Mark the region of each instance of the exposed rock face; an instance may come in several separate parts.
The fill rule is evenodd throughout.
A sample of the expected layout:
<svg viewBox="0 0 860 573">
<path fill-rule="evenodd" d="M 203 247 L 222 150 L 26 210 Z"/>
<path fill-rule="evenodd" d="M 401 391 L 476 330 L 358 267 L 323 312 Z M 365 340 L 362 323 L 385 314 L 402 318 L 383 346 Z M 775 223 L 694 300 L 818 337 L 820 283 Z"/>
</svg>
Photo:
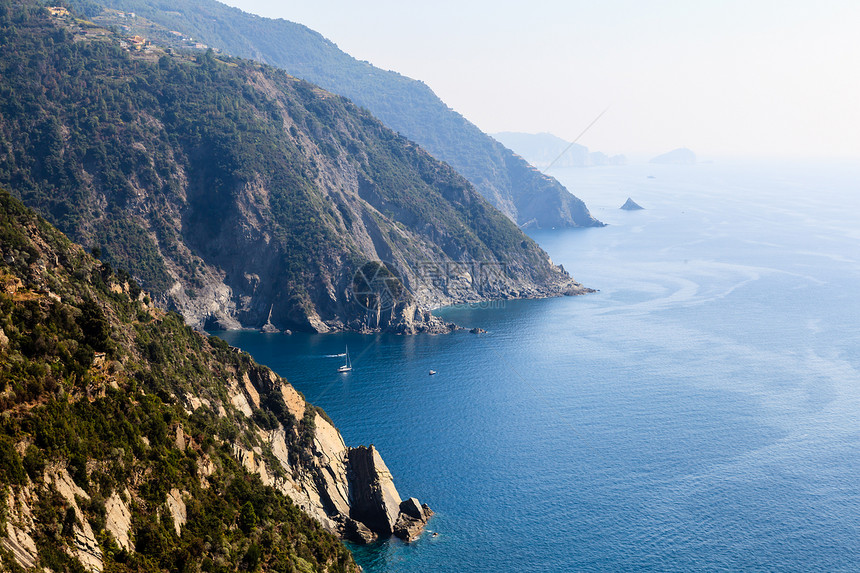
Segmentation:
<svg viewBox="0 0 860 573">
<path fill-rule="evenodd" d="M 116 492 L 114 492 L 108 499 L 105 504 L 106 514 L 106 528 L 113 536 L 119 546 L 124 549 L 130 551 L 134 551 L 134 545 L 129 535 L 131 528 L 131 512 Z"/>
<path fill-rule="evenodd" d="M 12 554 L 12 556 L 18 564 L 26 569 L 34 568 L 38 562 L 37 549 L 32 537 L 23 530 L 7 522 L 6 531 L 7 536 L 2 539 L 2 546 Z"/>
<path fill-rule="evenodd" d="M 393 530 L 394 535 L 402 539 L 408 543 L 414 540 L 420 535 L 429 519 L 433 516 L 433 511 L 425 504 L 422 505 L 416 498 L 409 498 L 401 503 L 400 508 L 400 514 Z"/>
<path fill-rule="evenodd" d="M 640 210 L 645 209 L 639 205 L 630 198 L 628 197 L 627 201 L 619 209 L 626 210 Z"/>
<path fill-rule="evenodd" d="M 48 472 L 45 476 L 46 483 L 53 486 L 75 513 L 76 517 L 72 532 L 73 536 L 73 554 L 87 570 L 99 573 L 103 571 L 103 557 L 101 549 L 93 531 L 88 521 L 79 517 L 84 515 L 76 501 L 75 496 L 89 500 L 90 496 L 82 489 L 76 485 L 64 467 L 54 472 Z"/>
<path fill-rule="evenodd" d="M 370 544 L 378 539 L 378 535 L 372 531 L 365 525 L 351 518 L 347 518 L 344 522 L 342 530 L 344 538 L 359 544 Z"/>
<path fill-rule="evenodd" d="M 248 450 L 237 444 L 233 445 L 234 456 L 250 471 L 259 475 L 264 484 L 271 485 L 290 497 L 296 504 L 330 531 L 355 542 L 366 543 L 395 533 L 395 525 L 401 520 L 404 539 L 414 538 L 432 513 L 428 508 L 421 510 L 416 501 L 407 507 L 409 517 L 401 519 L 401 499 L 390 472 L 375 446 L 349 448 L 336 428 L 317 411 L 313 414 L 314 438 L 311 446 L 309 463 L 291 464 L 287 432 L 282 428 L 259 433 L 260 440 L 268 446 L 283 471 L 284 478 L 276 477 L 276 468 L 269 467 L 259 448 Z M 258 407 L 270 393 L 278 393 L 287 410 L 296 419 L 303 419 L 307 414 L 308 404 L 293 387 L 268 369 L 258 367 L 243 376 L 244 383 L 231 385 L 229 398 L 236 408 Z M 413 517 L 423 510 L 423 518 Z"/>
<path fill-rule="evenodd" d="M 6 519 L 6 535 L 0 542 L 4 548 L 10 552 L 17 563 L 26 569 L 34 568 L 38 563 L 38 557 L 37 548 L 33 539 L 29 533 L 34 529 L 34 524 L 30 504 L 30 493 L 29 488 L 24 488 L 16 494 L 10 491 L 6 501 L 7 514 Z"/>
<path fill-rule="evenodd" d="M 393 483 L 392 475 L 374 446 L 367 447 L 362 446 L 348 450 L 348 477 L 350 489 L 350 517 L 364 523 L 373 531 L 386 535 L 390 535 L 399 515 L 401 499 Z"/>
<path fill-rule="evenodd" d="M 174 488 L 167 494 L 167 505 L 171 515 L 176 533 L 177 536 L 181 535 L 181 529 L 187 521 L 186 506 L 182 498 L 182 494 L 178 489 Z"/>
</svg>

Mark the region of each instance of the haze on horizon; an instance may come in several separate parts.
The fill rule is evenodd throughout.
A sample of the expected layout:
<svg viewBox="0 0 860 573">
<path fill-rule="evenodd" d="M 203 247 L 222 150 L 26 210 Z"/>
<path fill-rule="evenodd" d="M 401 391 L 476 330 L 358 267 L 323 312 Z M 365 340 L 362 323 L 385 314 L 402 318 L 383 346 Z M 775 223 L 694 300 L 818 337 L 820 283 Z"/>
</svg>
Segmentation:
<svg viewBox="0 0 860 573">
<path fill-rule="evenodd" d="M 289 0 L 230 0 L 226 3 L 252 13 L 299 22 L 323 34 L 352 56 L 426 82 L 445 102 L 488 133 L 503 131 L 549 132 L 571 141 L 607 106 L 609 110 L 579 142 L 609 154 L 652 155 L 685 145 L 704 158 L 726 156 L 860 158 L 860 3 L 852 0 L 799 1 L 643 2 L 632 0 L 586 1 L 536 1 L 526 10 L 520 3 L 501 1 L 410 3 L 376 0 L 358 3 L 341 0 L 320 0 L 312 3 Z"/>
</svg>

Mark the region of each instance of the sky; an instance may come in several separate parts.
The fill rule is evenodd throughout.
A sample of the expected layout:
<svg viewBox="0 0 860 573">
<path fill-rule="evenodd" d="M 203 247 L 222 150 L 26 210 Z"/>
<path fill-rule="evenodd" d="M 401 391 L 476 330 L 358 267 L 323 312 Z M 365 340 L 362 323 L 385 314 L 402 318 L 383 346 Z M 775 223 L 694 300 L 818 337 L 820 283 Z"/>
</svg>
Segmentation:
<svg viewBox="0 0 860 573">
<path fill-rule="evenodd" d="M 450 106 L 490 134 L 498 131 L 549 132 L 571 141 L 605 109 L 609 109 L 579 141 L 590 149 L 633 156 L 661 153 L 681 146 L 693 149 L 701 158 L 733 156 L 860 158 L 860 0 L 780 1 L 533 0 L 529 2 L 446 0 L 419 3 L 376 0 L 227 0 L 228 4 L 259 15 L 299 22 L 321 33 L 354 57 L 425 82 Z"/>
</svg>

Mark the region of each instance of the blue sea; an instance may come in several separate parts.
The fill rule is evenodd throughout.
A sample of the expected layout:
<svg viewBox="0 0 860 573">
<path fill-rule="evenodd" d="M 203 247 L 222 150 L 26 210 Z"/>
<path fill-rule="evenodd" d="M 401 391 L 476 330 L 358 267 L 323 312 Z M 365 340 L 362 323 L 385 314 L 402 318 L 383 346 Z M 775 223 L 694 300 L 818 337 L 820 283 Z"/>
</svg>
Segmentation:
<svg viewBox="0 0 860 573">
<path fill-rule="evenodd" d="M 735 571 L 856 571 L 860 566 L 860 163 L 734 162 L 683 166 L 637 165 L 552 171 L 609 226 L 597 229 L 543 230 L 531 235 L 579 281 L 600 291 L 587 296 L 443 309 L 438 314 L 463 326 L 485 328 L 489 333 L 477 336 L 464 331 L 442 336 L 266 335 L 251 332 L 218 333 L 276 370 L 334 419 L 349 445 L 375 443 L 392 471 L 402 497 L 416 496 L 436 511 L 425 536 L 409 546 L 397 540 L 351 549 L 366 572 Z M 347 375 L 335 373 L 341 359 L 325 356 L 341 352 L 348 343 L 355 369 Z M 629 195 L 646 210 L 631 212 L 618 210 Z"/>
</svg>

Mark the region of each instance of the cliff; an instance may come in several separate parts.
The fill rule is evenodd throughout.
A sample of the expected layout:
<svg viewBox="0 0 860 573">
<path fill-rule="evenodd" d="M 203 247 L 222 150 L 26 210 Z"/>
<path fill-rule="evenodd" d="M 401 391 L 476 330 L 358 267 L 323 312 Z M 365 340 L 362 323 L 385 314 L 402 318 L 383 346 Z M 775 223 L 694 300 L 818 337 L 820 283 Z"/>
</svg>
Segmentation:
<svg viewBox="0 0 860 573">
<path fill-rule="evenodd" d="M 90 256 L 5 192 L 0 190 L 0 410 L 0 570 L 43 568 L 56 571 L 200 570 L 270 570 L 359 571 L 337 535 L 367 541 L 396 531 L 378 515 L 401 521 L 400 500 L 391 475 L 375 448 L 349 448 L 324 412 L 309 404 L 288 382 L 219 339 L 207 337 L 187 327 L 179 315 L 158 309 L 129 276 Z"/>
<path fill-rule="evenodd" d="M 332 92 L 347 97 L 376 116 L 390 128 L 416 142 L 438 159 L 449 164 L 468 180 L 493 205 L 521 226 L 560 227 L 601 226 L 600 222 L 592 217 L 584 203 L 569 192 L 556 180 L 533 169 L 527 163 L 449 107 L 424 83 L 355 59 L 316 32 L 296 23 L 258 17 L 210 0 L 100 0 L 96 3 L 80 1 L 76 3 L 97 21 L 129 27 L 132 32 L 154 37 L 178 47 L 193 47 L 183 37 L 170 33 L 175 30 L 226 53 L 264 62 L 287 70 L 290 74 L 314 83 Z M 119 14 L 101 9 L 99 5 L 123 11 Z M 126 17 L 129 12 L 134 12 L 135 18 Z"/>
<path fill-rule="evenodd" d="M 442 332 L 452 328 L 430 314 L 430 307 L 490 299 L 551 296 L 587 292 L 456 172 L 345 99 L 269 67 L 208 52 L 189 55 L 143 45 L 89 22 L 5 0 L 0 22 L 0 181 L 74 240 L 100 250 L 105 261 L 126 270 L 164 306 L 178 310 L 193 327 L 257 327 L 324 332 L 335 330 L 413 332 Z M 532 220 L 542 208 L 538 202 L 520 210 Z M 520 189 L 526 179 L 512 181 Z"/>
</svg>

